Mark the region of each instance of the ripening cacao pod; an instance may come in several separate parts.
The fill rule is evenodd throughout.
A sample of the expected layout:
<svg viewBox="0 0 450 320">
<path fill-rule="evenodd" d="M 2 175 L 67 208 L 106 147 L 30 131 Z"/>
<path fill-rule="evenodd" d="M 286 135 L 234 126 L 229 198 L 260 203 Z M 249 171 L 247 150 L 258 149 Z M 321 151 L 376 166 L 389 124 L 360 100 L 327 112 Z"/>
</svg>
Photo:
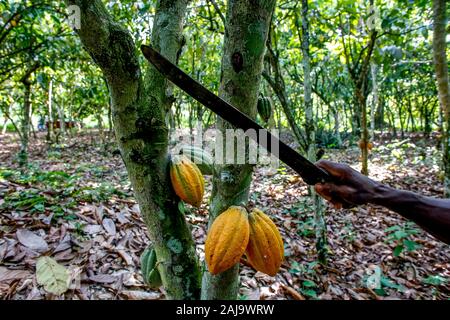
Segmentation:
<svg viewBox="0 0 450 320">
<path fill-rule="evenodd" d="M 158 270 L 156 265 L 157 263 L 157 259 L 155 250 L 150 246 L 145 249 L 140 258 L 141 265 L 141 269 L 144 281 L 150 288 L 155 289 L 159 288 L 162 284 L 161 278 Z"/>
<path fill-rule="evenodd" d="M 212 175 L 214 170 L 213 158 L 211 154 L 202 148 L 190 145 L 186 145 L 181 147 L 180 154 L 182 154 L 189 158 L 192 162 L 196 164 L 200 170 L 204 175 Z"/>
<path fill-rule="evenodd" d="M 366 147 L 366 143 L 361 139 L 358 141 L 358 145 L 361 150 L 362 150 Z M 373 146 L 372 142 L 368 141 L 367 146 L 367 150 L 372 150 Z"/>
<path fill-rule="evenodd" d="M 171 182 L 175 192 L 183 201 L 199 208 L 204 194 L 204 179 L 201 172 L 195 163 L 191 162 L 185 155 L 174 155 L 171 162 L 170 171 Z"/>
<path fill-rule="evenodd" d="M 214 221 L 208 233 L 205 245 L 205 259 L 210 273 L 214 275 L 225 271 L 234 265 L 239 262 L 247 247 L 249 239 L 249 231 L 248 214 L 245 208 L 236 206 L 232 206 L 219 215 Z"/>
<path fill-rule="evenodd" d="M 257 109 L 259 114 L 263 121 L 267 123 L 270 118 L 272 114 L 272 105 L 271 100 L 267 97 L 259 97 L 258 100 L 257 105 Z"/>
<path fill-rule="evenodd" d="M 284 254 L 284 250 L 283 241 L 277 227 L 271 219 L 265 214 L 261 210 L 253 209 L 249 216 L 250 235 L 248 245 L 246 249 L 246 257 L 255 270 L 262 272 L 271 276 L 274 276 L 278 271 L 282 262 Z"/>
</svg>

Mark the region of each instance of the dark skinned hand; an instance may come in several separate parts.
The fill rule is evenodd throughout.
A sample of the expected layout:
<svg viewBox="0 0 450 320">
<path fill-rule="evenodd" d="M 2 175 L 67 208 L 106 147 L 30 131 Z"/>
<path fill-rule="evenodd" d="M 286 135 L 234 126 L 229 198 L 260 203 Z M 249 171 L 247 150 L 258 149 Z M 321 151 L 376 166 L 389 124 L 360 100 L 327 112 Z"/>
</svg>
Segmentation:
<svg viewBox="0 0 450 320">
<path fill-rule="evenodd" d="M 375 189 L 380 184 L 372 180 L 353 169 L 349 165 L 337 163 L 325 160 L 321 160 L 315 164 L 329 173 L 333 178 L 333 182 L 320 183 L 315 185 L 316 192 L 324 198 L 332 203 L 336 209 L 345 208 L 350 208 L 359 205 L 365 204 L 371 201 L 376 194 Z"/>
</svg>

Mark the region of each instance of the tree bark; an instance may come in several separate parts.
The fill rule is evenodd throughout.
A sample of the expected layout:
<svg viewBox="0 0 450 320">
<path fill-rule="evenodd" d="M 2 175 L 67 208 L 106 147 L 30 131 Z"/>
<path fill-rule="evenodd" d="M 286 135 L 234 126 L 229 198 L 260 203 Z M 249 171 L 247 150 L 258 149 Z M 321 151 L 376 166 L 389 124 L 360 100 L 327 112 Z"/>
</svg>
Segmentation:
<svg viewBox="0 0 450 320">
<path fill-rule="evenodd" d="M 370 127 L 371 133 L 370 135 L 373 139 L 375 131 L 375 123 L 376 113 L 378 108 L 379 102 L 378 84 L 377 77 L 377 70 L 378 72 L 377 66 L 373 61 L 371 64 L 372 90 L 372 104 L 371 108 Z"/>
<path fill-rule="evenodd" d="M 443 114 L 443 156 L 444 178 L 444 194 L 446 198 L 450 197 L 450 124 L 450 96 L 448 72 L 448 66 L 446 56 L 446 0 L 433 0 L 433 51 L 436 76 L 440 104 Z"/>
<path fill-rule="evenodd" d="M 256 106 L 263 65 L 263 60 L 268 31 L 274 7 L 275 0 L 250 1 L 244 0 L 229 0 L 227 10 L 227 22 L 223 49 L 221 80 L 219 91 L 219 96 L 233 105 L 254 119 L 256 118 Z M 241 205 L 247 203 L 253 168 L 252 164 L 226 164 L 216 165 L 216 172 L 213 177 L 213 187 L 210 208 L 209 226 L 218 215 L 232 205 Z M 239 263 L 233 267 L 215 277 L 206 271 L 203 276 L 202 299 L 237 299 L 239 284 Z M 218 117 L 217 126 L 224 138 L 225 130 L 233 127 Z M 236 156 L 236 147 L 234 152 Z"/>
<path fill-rule="evenodd" d="M 4 124 L 2 128 L 2 135 L 6 134 L 7 130 L 7 125 L 8 121 L 10 121 L 10 114 L 9 116 L 13 103 L 12 103 L 10 104 L 9 104 L 6 110 L 2 109 L 2 111 L 4 115 Z M 10 122 L 14 125 L 13 126 L 15 127 L 15 125 L 13 121 Z"/>
<path fill-rule="evenodd" d="M 24 102 L 21 126 L 22 135 L 21 136 L 21 145 L 19 153 L 19 166 L 26 166 L 28 162 L 28 146 L 29 140 L 30 108 L 31 83 L 27 81 L 27 82 L 23 82 L 24 86 Z"/>
<path fill-rule="evenodd" d="M 64 108 L 62 105 L 56 104 L 57 114 L 58 112 L 58 118 L 60 122 L 60 128 L 61 136 L 64 137 L 65 137 L 66 133 L 65 123 Z"/>
<path fill-rule="evenodd" d="M 307 157 L 310 161 L 315 162 L 317 153 L 316 146 L 316 131 L 314 117 L 313 103 L 311 95 L 312 93 L 311 72 L 310 61 L 309 38 L 308 0 L 301 0 L 301 38 L 302 60 L 304 78 L 303 85 L 304 89 L 305 121 L 305 132 L 307 147 Z M 310 191 L 314 205 L 315 213 L 314 218 L 315 224 L 316 246 L 318 257 L 318 261 L 323 264 L 326 264 L 328 251 L 327 246 L 327 241 L 326 226 L 324 218 L 323 201 L 315 192 L 314 187 L 310 187 Z"/>
<path fill-rule="evenodd" d="M 30 77 L 38 68 L 40 64 L 36 63 L 28 69 L 20 81 L 24 87 L 24 103 L 22 112 L 21 127 L 21 136 L 20 134 L 21 141 L 21 145 L 19 153 L 19 165 L 23 167 L 28 164 L 28 146 L 29 140 L 30 122 L 31 100 L 30 102 L 31 90 L 31 84 Z"/>
<path fill-rule="evenodd" d="M 340 120 L 338 108 L 336 104 L 334 103 L 335 104 L 331 107 L 332 109 L 333 114 L 334 118 L 334 128 L 336 140 L 337 147 L 340 148 L 342 147 L 342 139 L 340 131 Z"/>
<path fill-rule="evenodd" d="M 147 64 L 145 79 L 142 75 L 136 48 L 128 31 L 112 19 L 101 0 L 65 0 L 69 5 L 78 5 L 81 10 L 81 29 L 77 30 L 84 46 L 101 69 L 107 81 L 111 97 L 113 121 L 116 139 L 134 191 L 135 196 L 148 229 L 149 236 L 157 256 L 159 270 L 167 297 L 173 299 L 197 299 L 200 295 L 200 273 L 195 252 L 195 248 L 190 229 L 178 205 L 180 200 L 173 193 L 168 172 L 168 129 L 165 123 L 165 115 L 173 99 L 168 94 L 168 81 L 151 65 Z M 160 0 L 157 4 L 151 40 L 153 47 L 174 63 L 181 44 L 182 23 L 188 0 Z"/>
<path fill-rule="evenodd" d="M 50 143 L 52 138 L 53 132 L 53 115 L 52 111 L 53 93 L 53 81 L 52 78 L 49 82 L 48 97 L 48 102 L 47 106 L 48 106 L 47 112 L 48 122 L 47 120 L 48 125 L 46 139 L 48 143 Z"/>
</svg>

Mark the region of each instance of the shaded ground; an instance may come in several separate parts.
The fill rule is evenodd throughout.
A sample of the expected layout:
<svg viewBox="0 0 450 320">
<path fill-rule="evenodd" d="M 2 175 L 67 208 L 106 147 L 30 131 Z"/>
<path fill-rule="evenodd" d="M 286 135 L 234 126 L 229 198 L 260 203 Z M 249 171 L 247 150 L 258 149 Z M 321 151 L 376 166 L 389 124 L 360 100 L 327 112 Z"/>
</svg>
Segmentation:
<svg viewBox="0 0 450 320">
<path fill-rule="evenodd" d="M 65 146 L 48 150 L 43 137 L 30 143 L 32 147 L 30 154 L 31 166 L 28 174 L 20 174 L 14 159 L 18 146 L 13 135 L 0 136 L 0 298 L 7 299 L 164 299 L 164 292 L 148 290 L 144 285 L 139 270 L 139 256 L 149 242 L 138 208 L 134 201 L 120 156 L 113 154 L 114 146 L 100 144 L 101 139 L 91 132 L 69 140 Z M 313 215 L 305 184 L 289 169 L 283 168 L 274 172 L 265 167 L 257 167 L 252 188 L 251 202 L 272 216 L 279 227 L 285 241 L 286 257 L 280 272 L 274 278 L 255 272 L 245 265 L 241 269 L 241 299 L 450 299 L 450 247 L 435 240 L 397 215 L 381 207 L 365 206 L 350 210 L 335 210 L 327 207 L 326 217 L 330 248 L 329 264 L 325 268 L 315 262 Z M 403 140 L 385 140 L 376 142 L 370 165 L 371 176 L 393 186 L 439 197 L 442 193 L 442 184 L 439 180 L 438 155 L 434 141 L 411 136 Z M 71 289 L 61 296 L 52 296 L 37 284 L 35 274 L 36 259 L 42 255 L 50 256 L 69 269 L 73 280 Z M 192 209 L 188 216 L 201 260 L 207 220 L 207 194 L 200 210 Z M 358 169 L 359 152 L 355 147 L 346 150 L 328 151 L 325 157 L 347 163 Z M 379 283 L 377 289 L 367 285 L 367 277 L 373 274 L 378 274 Z M 208 194 L 211 187 L 208 179 Z"/>
</svg>

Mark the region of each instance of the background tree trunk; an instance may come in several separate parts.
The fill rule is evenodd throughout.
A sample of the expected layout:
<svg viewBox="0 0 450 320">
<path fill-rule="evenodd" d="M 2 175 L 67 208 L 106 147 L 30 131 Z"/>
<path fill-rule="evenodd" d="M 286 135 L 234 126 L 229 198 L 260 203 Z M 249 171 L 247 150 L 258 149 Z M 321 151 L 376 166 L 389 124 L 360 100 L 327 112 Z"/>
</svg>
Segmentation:
<svg viewBox="0 0 450 320">
<path fill-rule="evenodd" d="M 47 121 L 48 125 L 46 139 L 48 143 L 50 143 L 53 135 L 53 116 L 52 112 L 53 92 L 53 81 L 52 78 L 49 82 L 48 97 L 48 102 L 47 107 L 48 105 L 47 112 L 47 117 L 48 117 Z"/>
<path fill-rule="evenodd" d="M 334 129 L 336 140 L 337 147 L 340 148 L 342 147 L 342 139 L 340 131 L 340 120 L 338 108 L 336 104 L 334 102 L 332 107 L 332 109 L 334 120 Z"/>
<path fill-rule="evenodd" d="M 26 166 L 28 163 L 28 147 L 29 139 L 30 123 L 31 103 L 30 99 L 31 93 L 31 82 L 30 78 L 34 72 L 38 69 L 39 65 L 36 63 L 26 71 L 25 75 L 20 80 L 24 87 L 24 103 L 22 113 L 21 129 L 21 136 L 20 134 L 21 141 L 21 145 L 19 153 L 19 166 Z"/>
<path fill-rule="evenodd" d="M 173 193 L 168 172 L 168 129 L 165 123 L 165 115 L 173 99 L 167 95 L 168 81 L 148 63 L 145 78 L 143 79 L 136 48 L 128 31 L 112 19 L 101 0 L 67 0 L 68 5 L 78 5 L 82 11 L 81 28 L 77 31 L 84 45 L 101 69 L 107 81 L 111 97 L 115 136 L 133 188 L 135 196 L 148 229 L 149 236 L 156 252 L 159 270 L 167 297 L 173 299 L 197 299 L 200 295 L 200 273 L 195 252 L 195 248 L 191 233 L 183 212 L 179 211 L 179 200 Z M 151 41 L 154 48 L 174 63 L 181 45 L 182 23 L 188 1 L 184 0 L 167 1 L 161 0 L 157 2 Z"/>
<path fill-rule="evenodd" d="M 31 84 L 28 79 L 23 81 L 24 87 L 24 101 L 22 118 L 21 125 L 21 144 L 19 154 L 19 166 L 26 166 L 28 162 L 28 149 L 29 135 L 30 113 L 30 102 L 31 88 Z"/>
<path fill-rule="evenodd" d="M 371 108 L 370 125 L 370 132 L 371 140 L 373 140 L 375 131 L 375 125 L 376 115 L 379 103 L 378 84 L 377 77 L 377 73 L 378 69 L 376 64 L 373 61 L 371 64 L 372 90 L 372 104 Z"/>
<path fill-rule="evenodd" d="M 58 117 L 60 124 L 60 129 L 61 135 L 63 138 L 66 134 L 65 122 L 64 109 L 63 105 L 56 104 L 56 108 L 58 113 Z"/>
<path fill-rule="evenodd" d="M 254 119 L 256 118 L 256 106 L 261 77 L 266 42 L 270 23 L 275 4 L 274 0 L 251 1 L 243 0 L 229 0 L 227 11 L 227 22 L 223 48 L 221 82 L 218 95 Z M 252 178 L 253 166 L 249 164 L 238 165 L 234 164 L 216 165 L 216 172 L 213 177 L 213 187 L 210 208 L 210 225 L 218 215 L 232 205 L 241 205 L 247 203 L 249 190 Z M 206 271 L 203 276 L 202 289 L 202 299 L 237 299 L 239 284 L 239 263 L 233 267 L 215 277 Z M 217 126 L 224 136 L 226 130 L 233 127 L 218 117 Z"/>
<path fill-rule="evenodd" d="M 316 131 L 314 117 L 313 103 L 311 95 L 312 91 L 310 58 L 309 45 L 309 30 L 308 7 L 308 0 L 301 0 L 301 29 L 302 33 L 301 37 L 302 59 L 304 78 L 303 84 L 304 90 L 305 120 L 305 130 L 306 142 L 308 146 L 307 151 L 307 158 L 311 161 L 315 162 L 317 153 L 316 146 Z M 310 187 L 310 191 L 314 205 L 315 214 L 314 218 L 315 224 L 316 244 L 316 248 L 318 256 L 318 261 L 323 264 L 326 264 L 327 258 L 327 243 L 326 226 L 323 214 L 324 214 L 324 208 L 322 199 L 315 192 L 314 187 Z"/>
<path fill-rule="evenodd" d="M 450 124 L 450 95 L 448 75 L 448 66 L 446 58 L 446 0 L 433 0 L 433 18 L 434 22 L 433 27 L 433 52 L 439 98 L 440 104 L 443 114 L 443 128 L 442 132 L 443 150 L 444 185 L 444 194 L 446 198 L 450 197 Z"/>
</svg>

